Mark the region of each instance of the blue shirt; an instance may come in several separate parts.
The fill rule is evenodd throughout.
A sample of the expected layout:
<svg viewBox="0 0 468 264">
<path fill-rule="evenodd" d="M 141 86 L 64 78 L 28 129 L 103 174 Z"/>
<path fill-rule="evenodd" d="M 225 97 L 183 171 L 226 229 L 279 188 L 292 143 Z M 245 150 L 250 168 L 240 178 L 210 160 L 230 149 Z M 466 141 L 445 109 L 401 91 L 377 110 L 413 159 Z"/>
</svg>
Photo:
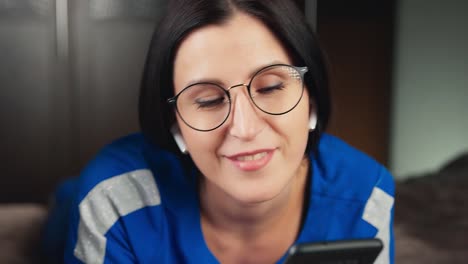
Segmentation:
<svg viewBox="0 0 468 264">
<path fill-rule="evenodd" d="M 177 156 L 148 143 L 141 134 L 134 134 L 118 140 L 105 147 L 83 171 L 77 182 L 75 195 L 70 212 L 68 235 L 65 250 L 65 263 L 218 263 L 204 241 L 200 223 L 200 212 L 194 174 L 183 168 Z M 323 134 L 318 147 L 318 155 L 310 153 L 311 171 L 310 194 L 303 226 L 295 243 L 378 237 L 384 242 L 384 248 L 375 263 L 393 263 L 394 242 L 392 226 L 393 220 L 394 183 L 392 177 L 385 168 L 369 157 L 335 137 Z M 282 263 L 285 257 L 277 262 Z"/>
</svg>

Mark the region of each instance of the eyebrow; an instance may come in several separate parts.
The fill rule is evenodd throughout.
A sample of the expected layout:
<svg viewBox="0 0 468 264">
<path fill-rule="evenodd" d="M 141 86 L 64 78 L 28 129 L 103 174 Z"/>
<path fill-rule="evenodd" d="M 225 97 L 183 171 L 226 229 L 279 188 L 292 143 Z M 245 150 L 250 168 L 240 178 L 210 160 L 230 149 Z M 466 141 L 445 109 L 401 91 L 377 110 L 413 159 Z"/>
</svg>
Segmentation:
<svg viewBox="0 0 468 264">
<path fill-rule="evenodd" d="M 226 88 L 227 86 L 224 82 L 219 79 L 213 78 L 197 78 L 199 79 L 194 79 L 188 82 L 185 86 L 186 87 L 196 84 L 201 83 L 210 83 L 218 85 L 222 87 Z M 261 64 L 250 71 L 248 76 L 249 76 L 247 80 L 251 81 L 250 80 L 253 76 L 255 74 L 260 70 L 269 66 L 277 64 L 284 64 L 288 65 L 290 64 L 279 60 L 274 60 L 267 63 Z M 232 84 L 235 85 L 237 84 Z"/>
</svg>

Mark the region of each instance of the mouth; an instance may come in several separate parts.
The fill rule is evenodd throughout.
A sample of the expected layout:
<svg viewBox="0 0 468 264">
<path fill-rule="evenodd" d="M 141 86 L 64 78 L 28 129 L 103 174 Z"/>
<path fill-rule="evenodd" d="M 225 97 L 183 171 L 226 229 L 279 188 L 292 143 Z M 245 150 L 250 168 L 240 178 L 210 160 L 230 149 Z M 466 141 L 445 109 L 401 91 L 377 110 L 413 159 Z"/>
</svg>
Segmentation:
<svg viewBox="0 0 468 264">
<path fill-rule="evenodd" d="M 243 171 L 255 171 L 260 169 L 266 166 L 272 158 L 274 153 L 274 149 L 267 150 L 258 150 L 251 152 L 241 153 L 226 157 L 231 161 L 234 166 Z"/>
</svg>

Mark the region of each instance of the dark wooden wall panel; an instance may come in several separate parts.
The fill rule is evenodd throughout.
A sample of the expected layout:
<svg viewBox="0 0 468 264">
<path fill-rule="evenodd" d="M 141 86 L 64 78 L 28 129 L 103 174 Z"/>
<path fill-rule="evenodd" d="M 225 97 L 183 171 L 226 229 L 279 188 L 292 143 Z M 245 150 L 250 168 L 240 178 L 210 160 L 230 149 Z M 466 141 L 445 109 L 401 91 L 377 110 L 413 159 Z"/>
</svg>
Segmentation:
<svg viewBox="0 0 468 264">
<path fill-rule="evenodd" d="M 318 4 L 318 35 L 329 61 L 332 99 L 333 99 L 333 110 L 332 117 L 328 131 L 342 138 L 352 145 L 362 150 L 387 166 L 388 159 L 389 137 L 391 80 L 393 47 L 393 29 L 394 7 L 393 1 L 384 1 L 377 3 L 370 1 L 356 1 L 320 0 Z"/>
</svg>

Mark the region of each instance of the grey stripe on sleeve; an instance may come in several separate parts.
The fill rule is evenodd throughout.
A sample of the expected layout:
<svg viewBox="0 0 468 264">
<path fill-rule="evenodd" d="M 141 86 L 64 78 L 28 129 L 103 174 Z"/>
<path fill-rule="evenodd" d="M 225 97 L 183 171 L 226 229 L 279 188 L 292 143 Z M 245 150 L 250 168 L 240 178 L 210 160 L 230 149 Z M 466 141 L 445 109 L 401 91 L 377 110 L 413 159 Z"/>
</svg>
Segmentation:
<svg viewBox="0 0 468 264">
<path fill-rule="evenodd" d="M 74 255 L 79 259 L 85 263 L 103 263 L 106 249 L 106 239 L 105 235 L 110 228 L 114 225 L 119 218 L 142 208 L 149 206 L 154 206 L 160 204 L 160 195 L 158 190 L 152 172 L 146 169 L 142 169 L 115 176 L 104 181 L 95 186 L 86 196 L 81 202 L 79 206 L 80 220 L 78 227 L 78 234 L 77 243 L 74 250 Z"/>
<path fill-rule="evenodd" d="M 376 238 L 378 238 L 382 240 L 384 247 L 382 251 L 379 255 L 374 263 L 379 264 L 386 264 L 390 263 L 390 253 L 389 249 L 390 243 L 390 233 L 391 211 L 393 207 L 394 201 L 394 197 L 388 194 L 378 187 L 374 187 L 370 197 L 367 202 L 364 211 L 362 218 L 367 222 L 375 227 L 377 230 Z"/>
</svg>

